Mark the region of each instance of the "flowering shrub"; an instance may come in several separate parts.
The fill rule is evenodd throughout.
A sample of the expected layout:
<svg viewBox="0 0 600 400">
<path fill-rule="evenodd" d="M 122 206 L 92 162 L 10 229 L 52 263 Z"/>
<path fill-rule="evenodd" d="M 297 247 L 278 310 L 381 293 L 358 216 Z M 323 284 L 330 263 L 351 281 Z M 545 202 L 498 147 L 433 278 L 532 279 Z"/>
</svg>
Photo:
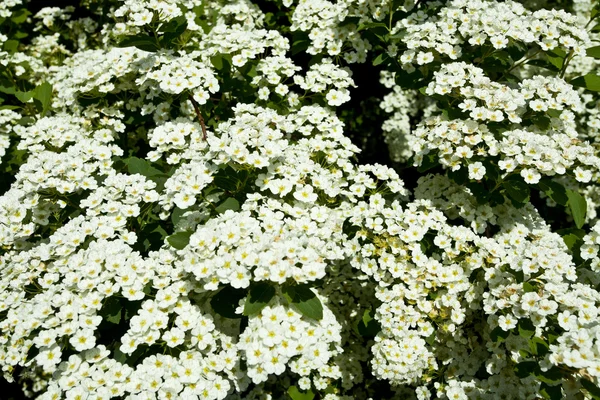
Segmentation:
<svg viewBox="0 0 600 400">
<path fill-rule="evenodd" d="M 600 197 L 600 66 L 599 2 L 429 1 L 331 1 L 83 0 L 67 8 L 47 7 L 31 12 L 25 0 L 0 3 L 0 362 L 4 380 L 19 384 L 25 395 L 42 399 L 393 399 L 525 399 L 600 398 L 600 222 L 596 215 Z M 360 152 L 375 144 L 376 157 L 366 161 Z"/>
</svg>

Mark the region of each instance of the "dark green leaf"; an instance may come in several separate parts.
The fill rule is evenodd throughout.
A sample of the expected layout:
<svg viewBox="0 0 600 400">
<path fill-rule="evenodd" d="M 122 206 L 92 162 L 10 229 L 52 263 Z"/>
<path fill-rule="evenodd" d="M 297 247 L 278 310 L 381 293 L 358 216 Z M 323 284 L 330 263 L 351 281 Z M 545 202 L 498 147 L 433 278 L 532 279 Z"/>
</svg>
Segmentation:
<svg viewBox="0 0 600 400">
<path fill-rule="evenodd" d="M 586 49 L 586 52 L 587 56 L 592 57 L 597 59 L 600 58 L 600 46 L 596 46 Z"/>
<path fill-rule="evenodd" d="M 520 319 L 518 322 L 518 331 L 520 336 L 527 339 L 531 338 L 535 333 L 535 327 L 531 321 L 532 320 L 526 319 Z"/>
<path fill-rule="evenodd" d="M 381 53 L 374 59 L 372 64 L 373 66 L 377 66 L 384 63 L 388 61 L 390 57 L 389 56 L 387 53 Z"/>
<path fill-rule="evenodd" d="M 184 248 L 188 245 L 190 237 L 192 233 L 193 232 L 179 232 L 167 237 L 167 239 L 168 243 L 173 247 L 180 250 Z"/>
<path fill-rule="evenodd" d="M 418 172 L 425 172 L 435 167 L 440 165 L 438 156 L 435 154 L 431 153 L 423 156 L 421 163 L 417 168 Z"/>
<path fill-rule="evenodd" d="M 494 342 L 503 342 L 509 336 L 510 332 L 505 331 L 501 328 L 498 326 L 490 332 L 490 339 Z"/>
<path fill-rule="evenodd" d="M 563 372 L 557 366 L 553 366 L 553 367 L 546 371 L 540 371 L 536 373 L 536 377 L 542 382 L 547 384 L 554 385 L 561 383 L 563 376 Z"/>
<path fill-rule="evenodd" d="M 515 367 L 515 375 L 519 377 L 520 378 L 525 378 L 531 375 L 535 372 L 538 367 L 538 363 L 534 361 L 525 361 L 518 363 Z"/>
<path fill-rule="evenodd" d="M 117 47 L 135 47 L 142 50 L 149 52 L 156 52 L 161 48 L 154 37 L 142 35 L 127 37 L 118 43 Z"/>
<path fill-rule="evenodd" d="M 530 340 L 530 347 L 532 351 L 532 354 L 543 357 L 548 353 L 549 349 L 549 345 L 543 338 L 535 337 Z M 552 374 L 551 370 L 545 372 L 545 379 L 551 379 Z M 547 383 L 551 383 L 549 380 Z"/>
<path fill-rule="evenodd" d="M 184 210 L 177 207 L 175 207 L 171 213 L 171 221 L 175 227 L 181 219 L 184 213 L 189 210 Z"/>
<path fill-rule="evenodd" d="M 167 23 L 162 27 L 162 31 L 165 32 L 163 36 L 160 41 L 162 47 L 168 48 L 172 48 L 172 43 L 179 37 L 184 33 L 187 28 L 187 19 L 183 16 L 175 18 Z"/>
<path fill-rule="evenodd" d="M 298 285 L 289 285 L 283 287 L 283 293 L 288 302 L 293 306 L 302 314 L 307 317 L 312 319 L 321 320 L 323 316 L 323 308 L 321 303 L 316 294 L 312 291 L 308 285 L 304 284 Z"/>
<path fill-rule="evenodd" d="M 540 386 L 540 393 L 544 399 L 555 400 L 562 400 L 563 398 L 561 387 L 560 385 L 556 386 L 551 386 L 546 383 L 542 382 Z"/>
<path fill-rule="evenodd" d="M 229 197 L 218 206 L 216 207 L 216 211 L 219 213 L 223 213 L 228 210 L 238 211 L 240 209 L 240 205 L 238 201 L 234 198 L 233 197 Z"/>
<path fill-rule="evenodd" d="M 527 64 L 539 67 L 550 70 L 556 72 L 560 71 L 560 68 L 557 67 L 552 63 L 546 60 L 539 59 L 535 59 L 527 62 Z"/>
<path fill-rule="evenodd" d="M 6 40 L 8 41 L 4 42 L 3 47 L 4 51 L 9 52 L 7 53 L 13 54 L 18 51 L 19 41 L 15 40 Z"/>
<path fill-rule="evenodd" d="M 25 22 L 27 19 L 31 14 L 31 12 L 26 9 L 22 8 L 21 9 L 15 10 L 12 14 L 10 18 L 14 23 L 19 24 Z"/>
<path fill-rule="evenodd" d="M 600 76 L 591 73 L 577 78 L 570 81 L 570 84 L 574 86 L 586 88 L 587 90 L 599 92 L 600 90 Z"/>
<path fill-rule="evenodd" d="M 536 291 L 536 289 L 530 282 L 524 281 L 522 285 L 523 286 L 523 290 L 525 293 L 534 292 Z"/>
<path fill-rule="evenodd" d="M 32 91 L 34 100 L 38 109 L 43 117 L 49 109 L 51 104 L 51 99 L 53 91 L 52 85 L 48 82 L 44 82 L 38 86 Z"/>
<path fill-rule="evenodd" d="M 33 91 L 24 92 L 18 91 L 17 92 L 16 90 L 15 95 L 20 102 L 27 103 L 33 96 Z"/>
<path fill-rule="evenodd" d="M 245 304 L 244 308 L 243 315 L 250 316 L 259 313 L 269 302 L 275 295 L 276 291 L 275 288 L 266 282 L 258 282 L 251 285 Z"/>
<path fill-rule="evenodd" d="M 152 167 L 148 161 L 137 157 L 129 157 L 123 161 L 128 165 L 128 172 L 131 174 L 140 174 L 146 177 L 150 178 L 159 175 L 163 174 L 162 172 L 154 167 Z"/>
<path fill-rule="evenodd" d="M 14 86 L 13 88 L 12 86 L 10 87 L 0 86 L 0 92 L 8 94 L 15 94 L 17 91 Z"/>
<path fill-rule="evenodd" d="M 375 337 L 381 329 L 381 325 L 371 316 L 371 310 L 368 309 L 364 311 L 362 318 L 358 323 L 357 328 L 359 334 L 364 337 Z"/>
<path fill-rule="evenodd" d="M 234 313 L 236 309 L 239 305 L 239 301 L 246 296 L 247 289 L 237 289 L 230 286 L 225 286 L 211 299 L 210 304 L 215 312 L 224 317 L 232 319 L 242 318 L 242 315 Z"/>
<path fill-rule="evenodd" d="M 585 199 L 582 195 L 577 192 L 567 189 L 566 193 L 568 197 L 568 204 L 575 223 L 578 228 L 582 228 L 583 224 L 584 226 L 587 210 L 587 204 Z"/>
<path fill-rule="evenodd" d="M 598 388 L 598 386 L 588 379 L 582 378 L 580 381 L 581 385 L 587 390 L 594 400 L 600 400 L 600 388 Z"/>
<path fill-rule="evenodd" d="M 306 392 L 303 392 L 299 390 L 296 386 L 290 386 L 288 389 L 288 394 L 292 400 L 313 400 L 315 396 L 315 394 L 310 390 Z"/>
<path fill-rule="evenodd" d="M 505 188 L 506 192 L 510 198 L 519 203 L 525 203 L 529 201 L 529 197 L 530 191 L 529 187 L 524 181 L 520 180 L 511 180 L 513 179 L 503 182 L 503 187 Z"/>
<path fill-rule="evenodd" d="M 575 251 L 583 242 L 583 238 L 586 232 L 580 229 L 572 228 L 568 229 L 564 229 L 557 231 L 562 237 L 565 243 L 570 251 Z"/>
<path fill-rule="evenodd" d="M 543 179 L 538 183 L 538 187 L 549 197 L 559 205 L 566 206 L 568 199 L 566 192 L 566 190 L 563 185 L 550 179 Z"/>
<path fill-rule="evenodd" d="M 105 299 L 103 305 L 98 314 L 103 317 L 103 321 L 106 321 L 112 324 L 119 324 L 121 317 L 121 312 L 122 306 L 118 298 L 112 296 Z"/>
</svg>

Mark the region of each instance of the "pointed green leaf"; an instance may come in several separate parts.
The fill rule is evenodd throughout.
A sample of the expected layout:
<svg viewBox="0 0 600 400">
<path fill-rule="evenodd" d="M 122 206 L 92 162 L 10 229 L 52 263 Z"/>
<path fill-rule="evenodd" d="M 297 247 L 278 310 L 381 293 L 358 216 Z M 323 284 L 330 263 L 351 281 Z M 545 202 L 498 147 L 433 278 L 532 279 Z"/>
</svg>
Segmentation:
<svg viewBox="0 0 600 400">
<path fill-rule="evenodd" d="M 313 400 L 315 396 L 311 389 L 305 392 L 301 391 L 295 386 L 290 386 L 288 389 L 288 394 L 291 398 L 293 400 Z"/>
<path fill-rule="evenodd" d="M 27 103 L 33 96 L 33 91 L 24 92 L 18 91 L 16 91 L 15 94 L 18 100 L 24 103 Z"/>
<path fill-rule="evenodd" d="M 34 100 L 38 109 L 43 117 L 49 109 L 51 104 L 51 100 L 53 89 L 51 83 L 45 82 L 38 86 L 32 91 Z"/>
<path fill-rule="evenodd" d="M 309 318 L 319 320 L 323 318 L 323 308 L 321 303 L 315 293 L 311 290 L 309 286 L 305 284 L 295 285 L 284 286 L 283 291 L 284 296 L 289 302 L 293 306 L 303 315 Z"/>
<path fill-rule="evenodd" d="M 548 179 L 543 179 L 538 183 L 538 187 L 549 197 L 559 205 L 566 206 L 568 199 L 565 187 L 559 183 Z"/>
<path fill-rule="evenodd" d="M 131 157 L 124 160 L 124 161 L 128 166 L 128 172 L 131 174 L 140 174 L 144 176 L 149 178 L 158 175 L 163 174 L 162 172 L 154 167 L 152 167 L 148 161 L 137 157 Z"/>
<path fill-rule="evenodd" d="M 228 210 L 239 211 L 240 207 L 239 203 L 235 198 L 231 197 L 223 201 L 220 205 L 216 207 L 216 211 L 219 213 L 223 213 Z"/>
<path fill-rule="evenodd" d="M 585 222 L 586 215 L 587 211 L 587 204 L 585 199 L 582 195 L 577 192 L 567 189 L 566 191 L 568 198 L 568 204 L 575 223 L 578 229 L 582 228 Z"/>
<path fill-rule="evenodd" d="M 532 337 L 535 333 L 535 327 L 531 321 L 532 320 L 526 319 L 520 319 L 518 322 L 518 327 L 519 335 L 524 338 L 528 339 Z"/>
<path fill-rule="evenodd" d="M 168 243 L 173 247 L 180 250 L 184 248 L 188 245 L 192 232 L 179 232 L 167 237 L 167 239 Z"/>
<path fill-rule="evenodd" d="M 127 37 L 120 41 L 117 46 L 120 47 L 135 47 L 142 50 L 149 52 L 156 52 L 161 48 L 154 37 L 142 35 L 137 36 Z"/>
<path fill-rule="evenodd" d="M 584 389 L 586 389 L 591 396 L 593 400 L 600 400 L 600 388 L 590 380 L 584 378 L 580 380 L 580 382 Z"/>
<path fill-rule="evenodd" d="M 275 288 L 266 282 L 258 282 L 251 285 L 248 296 L 245 303 L 243 315 L 248 316 L 254 315 L 259 313 L 269 302 L 275 295 L 276 291 Z"/>
<path fill-rule="evenodd" d="M 506 192 L 510 198 L 519 203 L 525 203 L 529 201 L 529 197 L 530 191 L 529 186 L 524 181 L 520 180 L 508 180 L 502 183 L 504 188 L 505 188 Z"/>
<path fill-rule="evenodd" d="M 225 286 L 217 293 L 211 299 L 210 303 L 214 311 L 220 315 L 227 318 L 234 319 L 242 318 L 242 315 L 234 313 L 239 305 L 239 301 L 246 296 L 247 289 L 237 289 L 230 286 Z"/>
<path fill-rule="evenodd" d="M 591 73 L 586 75 L 576 78 L 570 81 L 570 84 L 574 86 L 586 88 L 587 90 L 599 92 L 600 90 L 600 76 Z"/>
<path fill-rule="evenodd" d="M 586 49 L 586 52 L 587 56 L 592 57 L 597 59 L 600 58 L 600 46 L 596 46 Z"/>
<path fill-rule="evenodd" d="M 526 378 L 534 373 L 538 367 L 538 363 L 534 361 L 526 361 L 518 363 L 515 367 L 515 375 L 519 377 L 520 378 Z"/>
</svg>

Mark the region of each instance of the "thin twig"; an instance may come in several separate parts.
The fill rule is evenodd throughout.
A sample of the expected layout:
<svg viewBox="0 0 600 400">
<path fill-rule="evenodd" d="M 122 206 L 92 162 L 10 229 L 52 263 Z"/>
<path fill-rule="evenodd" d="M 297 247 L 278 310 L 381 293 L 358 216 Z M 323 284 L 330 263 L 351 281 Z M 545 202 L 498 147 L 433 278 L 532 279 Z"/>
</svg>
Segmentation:
<svg viewBox="0 0 600 400">
<path fill-rule="evenodd" d="M 198 103 L 193 99 L 193 96 L 188 97 L 191 101 L 198 119 L 199 121 L 200 122 L 204 140 L 207 141 L 207 133 L 204 119 L 202 115 L 201 114 Z"/>
</svg>

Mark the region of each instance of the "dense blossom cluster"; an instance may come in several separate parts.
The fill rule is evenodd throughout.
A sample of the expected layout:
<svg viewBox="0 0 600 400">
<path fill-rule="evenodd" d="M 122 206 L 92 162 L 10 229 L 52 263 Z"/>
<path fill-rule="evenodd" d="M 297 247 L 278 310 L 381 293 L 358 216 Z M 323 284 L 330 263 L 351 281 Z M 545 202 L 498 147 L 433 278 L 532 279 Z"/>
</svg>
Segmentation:
<svg viewBox="0 0 600 400">
<path fill-rule="evenodd" d="M 10 104 L 0 110 L 0 167 L 11 179 L 0 185 L 0 364 L 5 380 L 19 379 L 27 395 L 48 399 L 267 399 L 303 395 L 335 400 L 380 398 L 463 399 L 535 398 L 542 392 L 570 398 L 586 397 L 600 379 L 600 226 L 595 205 L 600 203 L 599 113 L 596 94 L 578 87 L 569 75 L 595 72 L 598 65 L 584 51 L 591 44 L 587 26 L 593 8 L 583 0 L 574 3 L 573 13 L 542 8 L 534 11 L 511 1 L 391 2 L 342 0 L 280 1 L 270 4 L 281 11 L 267 14 L 249 0 L 210 2 L 195 0 L 108 0 L 105 8 L 86 1 L 90 13 L 111 22 L 76 17 L 75 9 L 45 8 L 29 19 L 17 0 L 0 4 L 0 17 L 13 24 L 29 23 L 35 36 L 14 50 L 0 21 L 0 77 L 8 73 L 17 84 L 11 88 L 0 85 L 0 99 Z M 364 62 L 383 66 L 379 80 L 389 93 L 374 102 L 381 110 L 362 110 L 379 118 L 392 161 L 405 164 L 402 175 L 386 165 L 356 163 L 360 150 L 344 133 L 368 119 L 345 109 L 362 78 L 351 67 Z M 563 58 L 561 66 L 540 73 L 541 62 L 525 65 L 536 55 Z M 290 25 L 280 31 L 271 27 L 287 18 Z M 499 65 L 484 60 L 496 55 Z"/>
<path fill-rule="evenodd" d="M 545 51 L 560 47 L 578 54 L 584 54 L 589 41 L 588 32 L 577 24 L 577 17 L 563 11 L 542 9 L 532 13 L 527 11 L 521 4 L 512 1 L 496 3 L 480 0 L 474 1 L 456 0 L 451 2 L 431 19 L 424 13 L 416 13 L 398 22 L 391 32 L 395 33 L 406 29 L 406 35 L 401 39 L 408 49 L 401 55 L 400 59 L 407 69 L 414 69 L 414 65 L 422 65 L 432 63 L 436 56 L 454 60 L 461 56 L 465 47 L 489 44 L 495 49 L 504 49 L 517 42 L 537 45 Z"/>
</svg>

